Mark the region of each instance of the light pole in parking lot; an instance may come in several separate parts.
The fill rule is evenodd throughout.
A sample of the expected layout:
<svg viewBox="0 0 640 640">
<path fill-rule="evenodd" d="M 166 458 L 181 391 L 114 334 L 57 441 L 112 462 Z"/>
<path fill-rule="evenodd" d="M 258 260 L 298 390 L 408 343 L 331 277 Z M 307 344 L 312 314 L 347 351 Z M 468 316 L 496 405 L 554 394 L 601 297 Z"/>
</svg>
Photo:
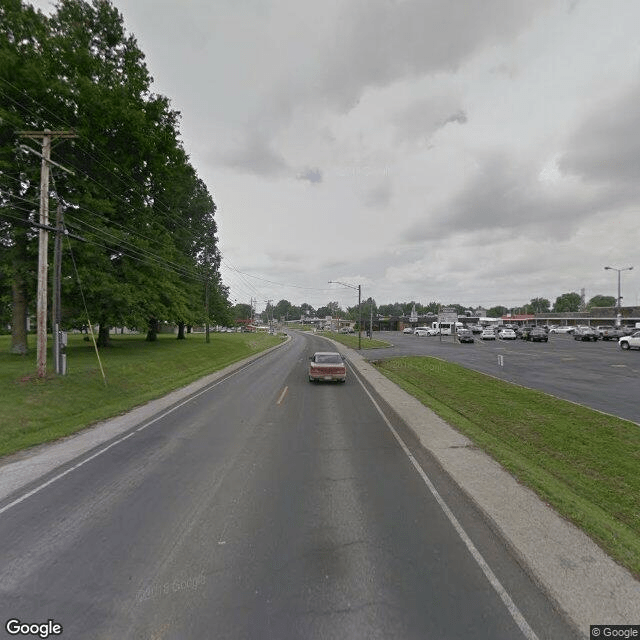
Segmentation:
<svg viewBox="0 0 640 640">
<path fill-rule="evenodd" d="M 358 318 L 359 316 L 358 324 L 359 328 L 358 333 L 358 349 L 361 350 L 361 329 L 362 325 L 361 302 L 361 285 L 357 285 L 357 286 L 338 281 L 327 281 L 330 283 L 340 284 L 341 285 L 358 291 Z"/>
<path fill-rule="evenodd" d="M 618 275 L 617 305 L 617 321 L 621 314 L 621 277 L 620 275 L 622 271 L 633 270 L 633 265 L 625 268 L 617 268 L 609 266 L 605 266 L 604 269 L 607 270 L 612 270 L 617 271 Z"/>
</svg>

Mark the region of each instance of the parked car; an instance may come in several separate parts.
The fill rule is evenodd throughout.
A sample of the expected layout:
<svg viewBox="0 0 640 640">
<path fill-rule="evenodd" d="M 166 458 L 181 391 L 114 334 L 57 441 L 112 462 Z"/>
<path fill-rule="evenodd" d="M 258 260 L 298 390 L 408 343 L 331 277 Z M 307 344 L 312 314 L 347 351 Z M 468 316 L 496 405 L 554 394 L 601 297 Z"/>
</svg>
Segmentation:
<svg viewBox="0 0 640 640">
<path fill-rule="evenodd" d="M 623 337 L 618 340 L 619 347 L 622 349 L 627 350 L 634 348 L 640 349 L 640 331 L 635 331 L 632 335 Z"/>
<path fill-rule="evenodd" d="M 604 328 L 599 331 L 601 339 L 604 340 L 618 340 L 623 337 L 629 335 L 624 329 L 617 327 L 610 326 Z"/>
<path fill-rule="evenodd" d="M 414 329 L 410 327 L 405 327 L 403 330 L 403 334 L 412 334 L 414 333 Z"/>
<path fill-rule="evenodd" d="M 498 337 L 503 340 L 514 340 L 517 338 L 516 334 L 514 330 L 510 328 L 502 328 L 498 333 Z"/>
<path fill-rule="evenodd" d="M 481 339 L 484 340 L 495 340 L 496 338 L 495 331 L 491 328 L 484 328 L 481 334 Z"/>
<path fill-rule="evenodd" d="M 557 326 L 550 329 L 550 333 L 564 334 L 569 333 L 573 333 L 575 330 L 575 326 L 570 326 L 565 325 L 561 326 Z"/>
<path fill-rule="evenodd" d="M 574 340 L 585 341 L 596 341 L 600 338 L 600 334 L 596 330 L 589 327 L 579 327 L 574 330 L 573 334 Z"/>
<path fill-rule="evenodd" d="M 524 340 L 527 340 L 529 334 L 533 328 L 534 327 L 528 326 L 523 326 L 517 329 L 516 333 L 517 337 L 518 337 Z"/>
<path fill-rule="evenodd" d="M 534 327 L 528 333 L 525 340 L 535 342 L 535 341 L 544 342 L 548 342 L 548 335 L 546 331 L 542 328 Z"/>
<path fill-rule="evenodd" d="M 438 335 L 438 329 L 436 329 L 429 327 L 419 327 L 415 330 L 414 334 L 421 337 Z"/>
<path fill-rule="evenodd" d="M 334 352 L 316 352 L 310 359 L 308 374 L 309 382 L 320 381 L 337 381 L 343 383 L 346 381 L 346 365 L 343 357 L 340 353 Z"/>
<path fill-rule="evenodd" d="M 457 331 L 457 335 L 459 343 L 474 343 L 473 333 L 470 329 L 462 328 Z"/>
</svg>

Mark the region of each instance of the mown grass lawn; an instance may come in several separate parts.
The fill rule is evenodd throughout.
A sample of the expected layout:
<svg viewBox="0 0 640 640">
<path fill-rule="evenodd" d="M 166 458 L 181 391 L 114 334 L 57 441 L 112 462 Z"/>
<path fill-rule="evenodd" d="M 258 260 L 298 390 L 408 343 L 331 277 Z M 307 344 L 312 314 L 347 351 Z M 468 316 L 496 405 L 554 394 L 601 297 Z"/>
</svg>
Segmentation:
<svg viewBox="0 0 640 640">
<path fill-rule="evenodd" d="M 21 449 L 69 435 L 94 422 L 117 415 L 242 359 L 281 342 L 282 337 L 263 334 L 235 333 L 211 333 L 208 345 L 203 334 L 188 334 L 186 340 L 177 340 L 175 335 L 159 335 L 156 343 L 145 342 L 145 335 L 112 336 L 112 346 L 99 350 L 106 379 L 104 383 L 93 344 L 85 341 L 81 335 L 69 334 L 66 377 L 50 374 L 42 380 L 36 377 L 35 336 L 29 336 L 31 351 L 26 357 L 9 354 L 10 336 L 0 336 L 0 384 L 2 388 L 0 407 L 0 455 L 6 455 Z"/>
<path fill-rule="evenodd" d="M 454 364 L 427 357 L 407 357 L 378 362 L 377 366 L 380 371 L 437 413 L 505 467 L 520 481 L 533 489 L 562 515 L 581 528 L 615 559 L 640 577 L 640 426 L 539 392 L 508 383 Z"/>
</svg>

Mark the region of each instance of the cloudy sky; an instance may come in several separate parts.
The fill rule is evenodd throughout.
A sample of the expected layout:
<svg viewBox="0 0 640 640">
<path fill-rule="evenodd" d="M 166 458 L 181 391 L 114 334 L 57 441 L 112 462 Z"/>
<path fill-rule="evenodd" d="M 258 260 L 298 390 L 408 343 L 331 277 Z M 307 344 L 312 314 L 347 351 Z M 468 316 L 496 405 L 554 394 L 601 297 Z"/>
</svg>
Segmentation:
<svg viewBox="0 0 640 640">
<path fill-rule="evenodd" d="M 373 296 L 379 304 L 409 300 L 510 307 L 584 288 L 587 299 L 597 294 L 616 295 L 617 275 L 603 266 L 636 267 L 622 274 L 622 293 L 627 304 L 640 303 L 640 29 L 640 1 L 629 0 L 323 0 L 113 0 L 146 57 L 156 92 L 166 95 L 181 113 L 184 148 L 216 200 L 224 280 L 236 302 L 287 300 L 320 306 L 334 300 L 349 306 L 358 301 L 356 292 L 328 280 L 362 285 L 364 297 Z M 45 10 L 52 0 L 31 3 Z"/>
</svg>

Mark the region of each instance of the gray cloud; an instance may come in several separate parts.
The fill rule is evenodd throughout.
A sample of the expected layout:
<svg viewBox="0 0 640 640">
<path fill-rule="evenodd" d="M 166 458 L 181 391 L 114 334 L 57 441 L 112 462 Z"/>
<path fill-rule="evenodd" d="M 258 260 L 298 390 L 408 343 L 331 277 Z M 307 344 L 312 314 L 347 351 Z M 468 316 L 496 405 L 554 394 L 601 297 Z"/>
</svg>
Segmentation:
<svg viewBox="0 0 640 640">
<path fill-rule="evenodd" d="M 546 2 L 524 3 L 507 0 L 467 0 L 460 11 L 448 0 L 409 0 L 399 3 L 393 3 L 386 0 L 361 0 L 348 5 L 344 17 L 336 23 L 333 41 L 314 84 L 306 88 L 344 109 L 351 109 L 366 88 L 372 86 L 386 86 L 402 78 L 413 77 L 441 71 L 453 71 L 472 54 L 488 44 L 508 41 L 529 25 L 534 17 L 548 7 Z"/>
<path fill-rule="evenodd" d="M 569 147 L 559 162 L 559 169 L 564 173 L 578 176 L 585 181 L 609 186 L 622 197 L 636 198 L 640 187 L 640 111 L 638 107 L 640 100 L 640 81 L 633 88 L 616 100 L 607 100 L 580 125 L 569 140 Z"/>
<path fill-rule="evenodd" d="M 488 158 L 475 178 L 443 209 L 427 212 L 424 220 L 413 224 L 403 232 L 402 239 L 411 242 L 443 238 L 462 233 L 479 233 L 496 230 L 513 238 L 524 233 L 529 236 L 543 239 L 547 237 L 558 239 L 570 235 L 580 221 L 600 210 L 607 195 L 596 190 L 563 190 L 546 186 L 538 180 L 539 168 L 531 164 L 520 165 L 505 155 L 496 155 Z"/>
<path fill-rule="evenodd" d="M 467 115 L 463 110 L 460 110 L 446 118 L 443 124 L 444 125 L 451 123 L 465 124 L 468 120 Z"/>
<path fill-rule="evenodd" d="M 290 172 L 288 166 L 282 155 L 273 150 L 270 142 L 260 135 L 254 133 L 249 135 L 243 147 L 224 153 L 221 158 L 223 164 L 247 173 L 268 177 L 276 177 Z"/>
<path fill-rule="evenodd" d="M 434 96 L 414 102 L 406 108 L 397 112 L 393 119 L 393 123 L 396 129 L 398 140 L 417 141 L 426 141 L 437 131 L 449 123 L 463 124 L 467 122 L 467 116 L 464 110 L 458 106 L 459 98 L 452 96 Z"/>
<path fill-rule="evenodd" d="M 389 181 L 385 180 L 366 193 L 364 200 L 365 203 L 368 207 L 376 209 L 386 210 L 391 201 L 392 195 L 392 189 Z"/>
<path fill-rule="evenodd" d="M 314 184 L 321 183 L 323 180 L 323 175 L 319 168 L 310 168 L 297 175 L 297 179 L 302 180 L 306 180 Z"/>
</svg>

